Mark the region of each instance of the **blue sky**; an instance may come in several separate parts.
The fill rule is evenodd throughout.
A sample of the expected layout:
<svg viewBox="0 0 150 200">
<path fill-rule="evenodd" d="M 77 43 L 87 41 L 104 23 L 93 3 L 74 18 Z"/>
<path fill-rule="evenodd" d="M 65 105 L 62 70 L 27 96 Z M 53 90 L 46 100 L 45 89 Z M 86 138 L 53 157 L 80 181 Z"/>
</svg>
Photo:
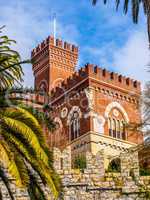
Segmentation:
<svg viewBox="0 0 150 200">
<path fill-rule="evenodd" d="M 0 0 L 0 25 L 6 25 L 5 32 L 13 39 L 17 40 L 17 44 L 14 48 L 20 51 L 22 59 L 29 58 L 31 50 L 46 37 L 51 34 L 53 30 L 52 21 L 52 14 L 57 13 L 57 37 L 61 38 L 64 40 L 74 43 L 80 47 L 80 53 L 78 67 L 82 66 L 88 62 L 93 63 L 106 68 L 123 74 L 139 80 L 143 83 L 150 78 L 147 72 L 147 66 L 149 62 L 148 42 L 146 28 L 146 20 L 142 13 L 139 18 L 139 24 L 135 25 L 132 23 L 130 11 L 125 17 L 122 12 L 122 7 L 120 7 L 119 12 L 115 11 L 114 3 L 111 3 L 106 6 L 103 5 L 102 0 L 99 0 L 98 6 L 93 7 L 90 0 L 21 0 L 12 0 L 6 1 Z M 24 79 L 25 80 L 24 85 L 31 86 L 33 85 L 33 80 L 32 69 L 30 65 L 25 65 L 24 70 L 25 74 Z"/>
</svg>

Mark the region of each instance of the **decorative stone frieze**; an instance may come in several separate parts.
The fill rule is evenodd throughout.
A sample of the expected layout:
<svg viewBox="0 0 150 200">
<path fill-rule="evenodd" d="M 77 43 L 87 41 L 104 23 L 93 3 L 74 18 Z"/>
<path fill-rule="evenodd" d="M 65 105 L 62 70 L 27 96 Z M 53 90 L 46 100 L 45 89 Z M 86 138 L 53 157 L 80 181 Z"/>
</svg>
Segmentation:
<svg viewBox="0 0 150 200">
<path fill-rule="evenodd" d="M 92 110 L 94 106 L 94 96 L 93 92 L 94 94 L 94 89 L 91 87 L 86 88 L 84 89 L 86 96 L 88 100 L 88 110 Z"/>
</svg>

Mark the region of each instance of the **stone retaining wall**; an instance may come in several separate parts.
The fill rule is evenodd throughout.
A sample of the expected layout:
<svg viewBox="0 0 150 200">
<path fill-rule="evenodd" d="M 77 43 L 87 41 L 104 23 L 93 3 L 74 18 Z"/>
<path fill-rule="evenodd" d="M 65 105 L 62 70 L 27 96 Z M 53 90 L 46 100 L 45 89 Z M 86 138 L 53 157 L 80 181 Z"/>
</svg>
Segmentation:
<svg viewBox="0 0 150 200">
<path fill-rule="evenodd" d="M 62 180 L 63 190 L 63 194 L 64 200 L 150 200 L 150 177 L 140 177 L 139 172 L 138 152 L 132 152 L 120 155 L 121 163 L 121 173 L 106 173 L 104 169 L 104 153 L 102 150 L 95 155 L 93 155 L 89 152 L 86 153 L 86 168 L 83 172 L 78 169 L 72 169 L 71 164 L 71 150 L 68 146 L 62 153 L 58 148 L 54 148 L 54 167 L 57 172 L 60 176 Z M 16 200 L 30 200 L 27 191 L 23 189 L 16 188 L 15 184 L 15 180 L 10 177 L 11 188 L 13 191 Z M 4 185 L 0 179 L 0 189 L 3 195 L 3 200 L 10 200 L 7 189 Z M 52 200 L 53 198 L 49 191 L 45 188 L 43 188 L 48 198 Z M 58 199 L 62 200 L 63 198 Z"/>
<path fill-rule="evenodd" d="M 54 147 L 54 166 L 59 175 L 61 176 L 64 189 L 64 200 L 143 200 L 150 199 L 150 177 L 140 177 L 139 172 L 138 152 L 131 152 L 120 155 L 121 163 L 121 173 L 105 173 L 104 166 L 104 154 L 102 150 L 95 155 L 93 155 L 89 152 L 86 153 L 86 168 L 83 172 L 77 169 L 71 169 L 71 150 L 69 146 L 62 152 L 58 149 Z"/>
</svg>

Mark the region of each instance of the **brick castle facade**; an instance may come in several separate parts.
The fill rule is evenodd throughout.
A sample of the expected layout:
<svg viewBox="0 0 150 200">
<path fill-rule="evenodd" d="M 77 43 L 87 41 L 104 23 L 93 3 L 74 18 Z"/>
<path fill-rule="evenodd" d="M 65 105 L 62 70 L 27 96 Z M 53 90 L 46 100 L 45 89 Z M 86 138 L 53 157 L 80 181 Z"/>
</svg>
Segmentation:
<svg viewBox="0 0 150 200">
<path fill-rule="evenodd" d="M 55 40 L 52 36 L 50 36 L 40 44 L 32 51 L 33 69 L 35 80 L 35 86 L 36 90 L 41 90 L 50 94 L 50 98 L 49 103 L 53 109 L 52 116 L 56 124 L 56 128 L 55 132 L 46 134 L 47 140 L 50 147 L 56 146 L 62 149 L 71 144 L 72 155 L 73 157 L 79 154 L 89 151 L 95 154 L 100 150 L 103 149 L 106 156 L 106 162 L 111 157 L 120 154 L 120 152 L 127 152 L 129 148 L 142 142 L 143 138 L 140 133 L 128 129 L 126 124 L 135 123 L 140 123 L 141 117 L 139 106 L 141 91 L 140 82 L 131 79 L 120 74 L 115 73 L 91 64 L 87 64 L 76 72 L 76 67 L 78 59 L 78 48 L 74 45 L 62 41 L 58 39 Z"/>
</svg>

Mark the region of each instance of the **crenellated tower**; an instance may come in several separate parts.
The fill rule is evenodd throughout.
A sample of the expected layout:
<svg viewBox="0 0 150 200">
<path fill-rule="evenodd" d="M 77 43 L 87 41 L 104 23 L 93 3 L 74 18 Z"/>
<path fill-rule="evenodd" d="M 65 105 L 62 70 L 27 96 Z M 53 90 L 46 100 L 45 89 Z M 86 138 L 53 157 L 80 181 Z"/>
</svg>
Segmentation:
<svg viewBox="0 0 150 200">
<path fill-rule="evenodd" d="M 78 58 L 78 49 L 79 48 L 74 45 L 70 44 L 59 39 L 54 39 L 54 37 L 50 36 L 40 44 L 32 51 L 31 56 L 33 63 L 33 70 L 35 78 L 35 89 L 38 90 L 43 90 L 49 93 L 51 89 L 59 85 L 61 81 L 65 80 L 67 77 L 71 76 L 74 71 L 77 64 Z"/>
<path fill-rule="evenodd" d="M 58 147 L 62 150 L 69 145 L 71 146 L 72 158 L 73 159 L 78 155 L 86 153 L 88 151 L 96 155 L 98 151 L 104 150 L 105 160 L 106 167 L 107 166 L 111 157 L 117 156 L 123 152 L 127 152 L 132 147 L 143 142 L 143 134 L 139 131 L 129 130 L 127 124 L 141 124 L 141 113 L 139 107 L 141 92 L 140 82 L 133 79 L 114 72 L 111 72 L 105 69 L 92 64 L 87 64 L 76 72 L 75 69 L 78 58 L 78 48 L 74 45 L 72 45 L 50 36 L 45 40 L 32 51 L 33 69 L 35 80 L 35 89 L 45 91 L 51 94 L 49 98 L 38 94 L 38 98 L 42 99 L 44 103 L 48 103 L 52 108 L 51 116 L 56 124 L 55 134 L 45 132 L 46 140 L 50 148 L 54 147 Z"/>
</svg>

